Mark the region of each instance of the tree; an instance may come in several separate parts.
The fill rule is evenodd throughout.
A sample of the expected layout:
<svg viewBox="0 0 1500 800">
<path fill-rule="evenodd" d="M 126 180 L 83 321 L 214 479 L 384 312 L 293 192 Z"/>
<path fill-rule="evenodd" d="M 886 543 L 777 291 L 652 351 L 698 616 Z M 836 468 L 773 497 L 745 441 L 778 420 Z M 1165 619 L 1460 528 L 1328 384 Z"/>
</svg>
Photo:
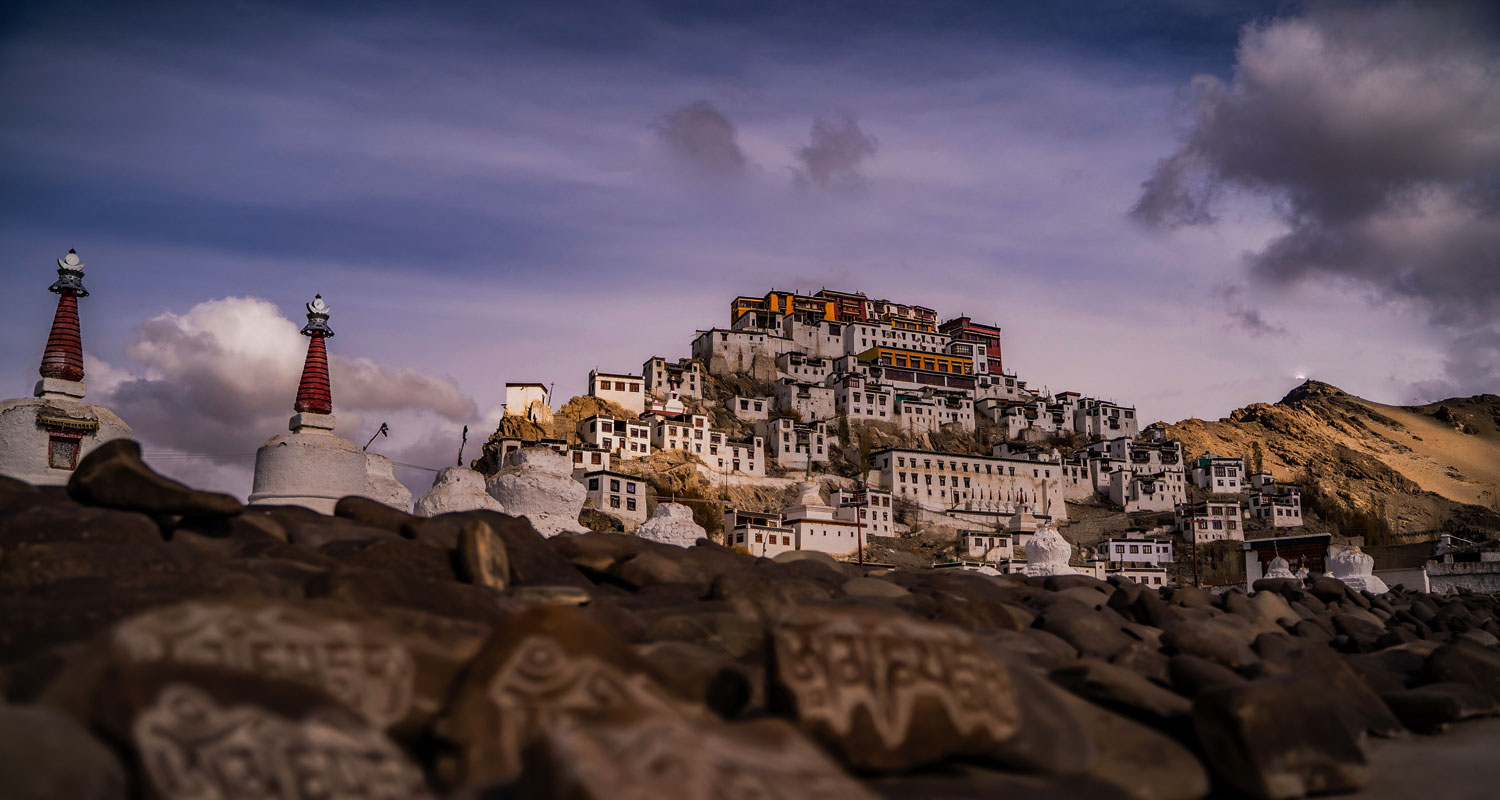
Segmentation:
<svg viewBox="0 0 1500 800">
<path fill-rule="evenodd" d="M 1252 474 L 1263 472 L 1263 460 L 1264 456 L 1262 446 L 1258 440 L 1252 442 L 1250 461 Z"/>
</svg>

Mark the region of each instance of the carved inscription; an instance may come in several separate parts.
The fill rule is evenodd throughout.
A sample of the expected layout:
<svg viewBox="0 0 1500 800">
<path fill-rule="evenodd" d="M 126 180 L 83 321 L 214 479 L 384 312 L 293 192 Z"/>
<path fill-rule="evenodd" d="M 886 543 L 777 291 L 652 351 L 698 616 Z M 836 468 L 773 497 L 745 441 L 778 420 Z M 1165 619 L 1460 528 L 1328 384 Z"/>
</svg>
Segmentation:
<svg viewBox="0 0 1500 800">
<path fill-rule="evenodd" d="M 519 772 L 519 753 L 533 737 L 548 729 L 571 712 L 637 707 L 671 710 L 677 706 L 654 686 L 648 676 L 627 674 L 599 660 L 585 656 L 569 656 L 553 638 L 529 637 L 520 644 L 496 673 L 489 686 L 489 696 L 500 713 L 498 739 L 505 759 L 511 763 L 500 765 L 505 775 Z"/>
<path fill-rule="evenodd" d="M 735 726 L 650 712 L 610 721 L 581 720 L 567 721 L 548 737 L 552 757 L 567 778 L 550 788 L 561 796 L 634 800 L 654 800 L 669 797 L 691 800 L 801 800 L 805 798 L 869 798 L 869 794 L 796 730 L 777 722 L 753 735 L 748 729 L 765 723 Z"/>
<path fill-rule="evenodd" d="M 1020 723 L 1011 681 L 1003 665 L 986 656 L 964 632 L 885 616 L 877 620 L 863 615 L 848 615 L 828 609 L 796 609 L 776 626 L 775 638 L 778 679 L 795 699 L 797 717 L 804 722 L 820 725 L 843 737 L 853 732 L 857 710 L 864 709 L 883 745 L 894 750 L 906 741 L 918 700 L 925 699 L 940 706 L 958 735 L 987 734 L 992 741 L 1004 741 L 1015 733 Z"/>
<path fill-rule="evenodd" d="M 131 733 L 155 793 L 164 800 L 397 800 L 430 797 L 419 770 L 378 730 L 344 720 L 315 715 L 295 722 L 256 706 L 219 707 L 207 693 L 188 685 L 170 684 L 158 694 L 155 704 L 135 718 Z"/>
<path fill-rule="evenodd" d="M 415 675 L 414 661 L 404 646 L 386 641 L 370 641 L 357 626 L 279 606 L 257 608 L 193 603 L 145 614 L 117 626 L 114 635 L 115 646 L 136 661 L 168 660 L 177 662 L 219 666 L 300 682 L 320 688 L 383 727 L 402 719 L 411 707 Z"/>
</svg>

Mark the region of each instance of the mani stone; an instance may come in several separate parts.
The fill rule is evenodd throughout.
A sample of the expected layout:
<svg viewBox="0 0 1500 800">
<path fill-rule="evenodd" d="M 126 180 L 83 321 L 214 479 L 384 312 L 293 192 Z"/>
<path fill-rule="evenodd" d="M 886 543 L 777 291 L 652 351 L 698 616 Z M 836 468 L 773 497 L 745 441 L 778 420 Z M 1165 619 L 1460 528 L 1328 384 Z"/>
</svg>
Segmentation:
<svg viewBox="0 0 1500 800">
<path fill-rule="evenodd" d="M 1088 733 L 1044 680 L 995 656 L 962 629 L 916 620 L 900 612 L 852 606 L 794 606 L 772 625 L 769 691 L 772 704 L 851 766 L 860 770 L 899 771 L 935 763 L 957 755 L 986 758 L 1022 768 L 1057 774 L 1079 773 L 1090 767 L 1096 755 Z"/>
<path fill-rule="evenodd" d="M 108 638 L 113 657 L 141 665 L 166 662 L 239 671 L 316 687 L 383 729 L 413 728 L 432 718 L 441 708 L 456 677 L 483 642 L 484 627 L 411 612 L 394 613 L 384 609 L 380 618 L 373 618 L 354 608 L 317 601 L 300 605 L 193 602 L 147 612 L 117 624 Z"/>
<path fill-rule="evenodd" d="M 91 736 L 85 728 L 72 718 L 45 707 L 0 704 L 0 783 L 6 800 L 124 800 L 128 796 L 125 772 L 113 752 Z"/>
<path fill-rule="evenodd" d="M 488 523 L 481 519 L 473 519 L 465 522 L 460 531 L 458 547 L 458 560 L 462 577 L 470 583 L 503 591 L 509 581 L 510 568 L 508 555 L 505 545 Z"/>
<path fill-rule="evenodd" d="M 694 521 L 691 509 L 685 505 L 676 503 L 661 503 L 656 506 L 648 520 L 634 534 L 641 539 L 688 548 L 693 546 L 700 539 L 707 538 L 706 530 Z"/>
<path fill-rule="evenodd" d="M 539 604 L 514 614 L 497 625 L 454 692 L 447 712 L 434 729 L 439 737 L 457 747 L 457 762 L 438 766 L 448 783 L 470 787 L 511 781 L 521 774 L 525 749 L 572 714 L 638 706 L 676 713 L 687 707 L 661 688 L 650 665 L 619 638 L 574 608 Z"/>
<path fill-rule="evenodd" d="M 505 507 L 486 492 L 483 475 L 467 467 L 455 466 L 442 469 L 435 478 L 432 488 L 416 502 L 414 512 L 417 517 L 432 517 L 451 512 L 479 510 L 505 511 Z"/>
<path fill-rule="evenodd" d="M 564 797 L 576 800 L 718 800 L 722 798 L 755 798 L 759 800 L 873 800 L 874 796 L 844 772 L 816 746 L 786 722 L 769 718 L 736 725 L 637 707 L 580 715 L 562 721 L 543 736 L 528 758 L 521 794 L 528 797 Z"/>
<path fill-rule="evenodd" d="M 585 530 L 578 520 L 588 494 L 583 484 L 573 479 L 571 463 L 567 457 L 545 448 L 527 448 L 512 454 L 510 464 L 486 480 L 486 487 L 490 495 L 502 505 L 505 513 L 527 518 L 538 533 L 546 538 L 565 532 Z"/>
<path fill-rule="evenodd" d="M 280 800 L 420 800 L 432 797 L 420 769 L 380 730 L 317 691 L 292 684 L 237 678 L 229 673 L 208 676 L 156 669 L 123 675 L 123 684 L 113 687 L 102 705 L 103 724 L 125 743 L 134 756 L 144 795 L 162 800 L 204 800 L 208 798 L 262 798 Z"/>
</svg>

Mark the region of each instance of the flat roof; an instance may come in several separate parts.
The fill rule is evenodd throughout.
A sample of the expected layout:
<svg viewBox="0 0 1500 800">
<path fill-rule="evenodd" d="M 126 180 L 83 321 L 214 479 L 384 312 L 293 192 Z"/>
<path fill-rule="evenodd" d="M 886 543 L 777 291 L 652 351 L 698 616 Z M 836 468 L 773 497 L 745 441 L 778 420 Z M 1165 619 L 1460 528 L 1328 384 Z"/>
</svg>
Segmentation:
<svg viewBox="0 0 1500 800">
<path fill-rule="evenodd" d="M 513 387 L 535 387 L 545 389 L 547 384 L 530 382 L 508 382 L 504 385 L 508 388 Z"/>
</svg>

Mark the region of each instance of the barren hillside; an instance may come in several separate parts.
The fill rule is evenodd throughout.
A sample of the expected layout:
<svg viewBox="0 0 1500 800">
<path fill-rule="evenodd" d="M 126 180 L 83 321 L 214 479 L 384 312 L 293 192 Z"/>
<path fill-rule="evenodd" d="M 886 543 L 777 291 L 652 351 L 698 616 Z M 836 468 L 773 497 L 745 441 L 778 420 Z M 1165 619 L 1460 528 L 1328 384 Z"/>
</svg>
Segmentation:
<svg viewBox="0 0 1500 800">
<path fill-rule="evenodd" d="M 1500 433 L 1500 396 L 1482 395 L 1414 407 L 1389 406 L 1365 400 L 1311 379 L 1274 404 L 1252 404 L 1215 423 L 1190 418 L 1167 427 L 1171 436 L 1181 440 L 1190 459 L 1206 451 L 1251 458 L 1255 441 L 1261 443 L 1264 467 L 1279 479 L 1308 481 L 1325 503 L 1385 520 L 1399 537 L 1424 536 L 1445 528 L 1500 537 Z"/>
</svg>

